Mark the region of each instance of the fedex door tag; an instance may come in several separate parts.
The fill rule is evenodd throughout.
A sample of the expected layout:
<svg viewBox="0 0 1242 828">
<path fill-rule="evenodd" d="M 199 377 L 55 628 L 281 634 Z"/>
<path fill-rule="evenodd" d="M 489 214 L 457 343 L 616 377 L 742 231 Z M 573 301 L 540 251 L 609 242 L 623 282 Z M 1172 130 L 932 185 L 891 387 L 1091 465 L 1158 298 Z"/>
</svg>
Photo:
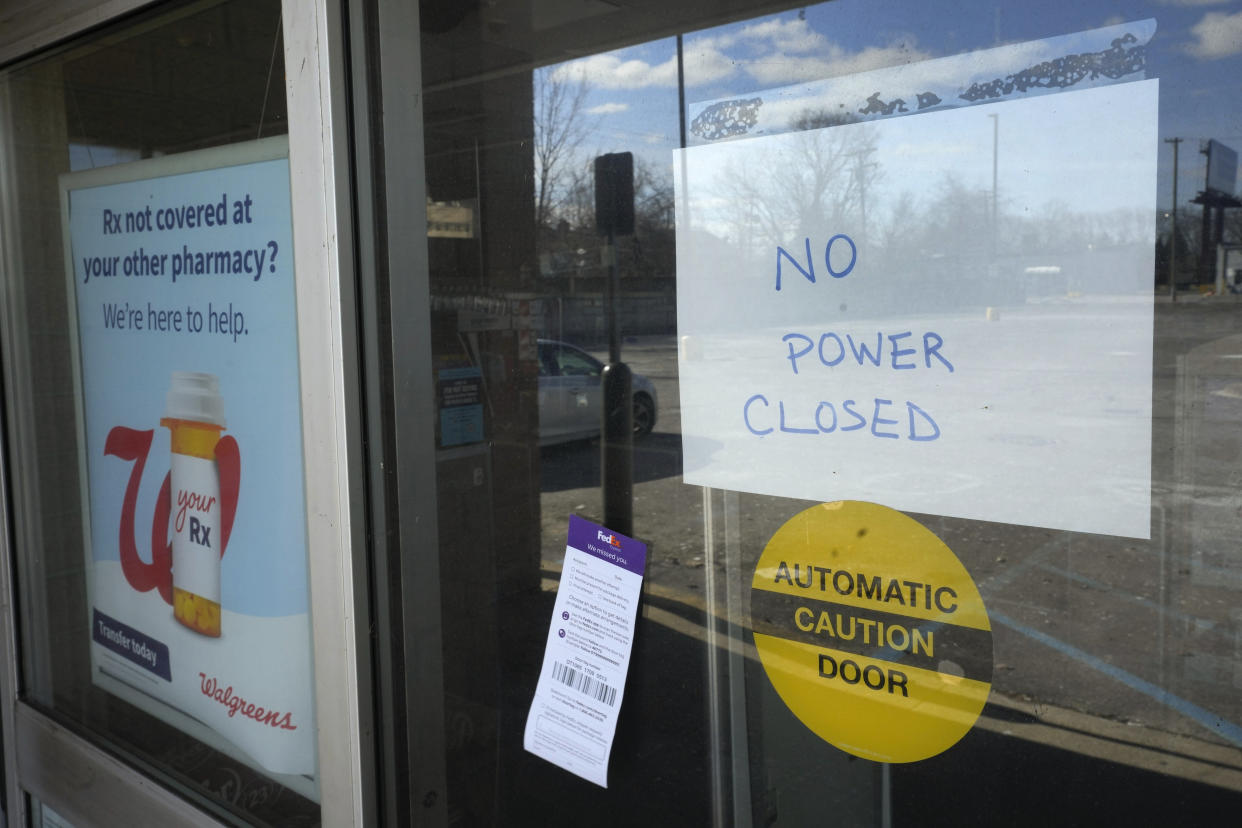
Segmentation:
<svg viewBox="0 0 1242 828">
<path fill-rule="evenodd" d="M 607 768 L 628 671 L 646 557 L 646 545 L 571 514 L 564 564 L 552 616 L 542 667 L 526 725 L 524 749 L 602 787 L 607 787 Z"/>
</svg>

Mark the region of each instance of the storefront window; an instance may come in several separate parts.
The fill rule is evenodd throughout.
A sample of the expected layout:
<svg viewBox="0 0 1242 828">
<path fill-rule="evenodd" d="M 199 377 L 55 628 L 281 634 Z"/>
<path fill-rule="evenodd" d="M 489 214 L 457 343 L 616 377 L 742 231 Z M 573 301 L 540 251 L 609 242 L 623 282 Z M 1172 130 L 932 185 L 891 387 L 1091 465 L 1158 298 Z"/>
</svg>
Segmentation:
<svg viewBox="0 0 1242 828">
<path fill-rule="evenodd" d="M 22 699 L 71 729 L 140 766 L 220 818 L 275 825 L 318 825 L 319 811 L 301 460 L 301 441 L 280 3 L 175 4 L 100 32 L 0 74 L 0 138 L 4 154 L 4 402 L 20 613 Z"/>
<path fill-rule="evenodd" d="M 1117 3 L 1037 8 L 1007 3 L 880 5 L 850 0 L 759 14 L 723 2 L 644 13 L 603 4 L 507 4 L 468 14 L 422 9 L 433 350 L 442 423 L 437 443 L 450 817 L 464 824 L 577 824 L 587 818 L 659 824 L 953 824 L 972 820 L 1058 822 L 1107 812 L 1143 820 L 1213 820 L 1237 805 L 1242 764 L 1232 539 L 1238 531 L 1233 352 L 1242 329 L 1233 296 L 1238 120 L 1217 98 L 1238 57 L 1233 12 L 1174 4 Z M 610 323 L 619 329 L 621 359 L 633 369 L 632 535 L 647 545 L 641 602 L 606 787 L 531 753 L 529 716 L 545 671 L 585 697 L 599 685 L 544 657 L 574 515 L 608 524 L 599 385 L 556 354 L 610 359 Z M 633 155 L 634 227 L 609 252 L 597 221 L 595 158 L 625 151 Z M 583 731 L 559 749 L 591 751 Z"/>
<path fill-rule="evenodd" d="M 359 521 L 344 609 L 358 623 L 361 766 L 338 784 L 397 824 L 445 814 L 448 825 L 761 825 L 1123 822 L 1214 825 L 1242 804 L 1242 475 L 1242 328 L 1237 160 L 1242 124 L 1228 97 L 1242 64 L 1242 14 L 1227 4 L 1109 0 L 1047 6 L 1007 1 L 629 4 L 540 0 L 467 4 L 419 3 L 420 83 L 387 72 L 386 2 L 333 5 L 316 34 L 333 70 L 320 102 L 353 118 L 325 174 L 343 205 L 331 298 L 346 361 L 333 367 L 350 463 L 339 495 Z M 65 726 L 226 822 L 291 826 L 320 824 L 293 245 L 281 3 L 162 4 L 0 71 L 0 262 L 4 464 L 17 599 L 21 709 Z M 402 132 L 379 99 L 421 108 L 421 135 Z M 427 269 L 382 254 L 424 231 Z M 423 178 L 392 161 L 405 146 Z"/>
</svg>

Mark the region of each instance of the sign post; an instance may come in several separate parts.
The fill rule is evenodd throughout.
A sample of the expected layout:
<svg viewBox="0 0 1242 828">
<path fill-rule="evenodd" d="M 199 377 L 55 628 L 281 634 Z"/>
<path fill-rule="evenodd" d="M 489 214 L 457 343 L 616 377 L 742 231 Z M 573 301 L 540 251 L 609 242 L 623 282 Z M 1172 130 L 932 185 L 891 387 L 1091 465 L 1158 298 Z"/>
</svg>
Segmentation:
<svg viewBox="0 0 1242 828">
<path fill-rule="evenodd" d="M 633 434 L 632 371 L 621 360 L 621 343 L 618 317 L 620 292 L 615 241 L 617 235 L 631 235 L 634 229 L 633 158 L 629 152 L 601 156 L 595 159 L 596 213 L 597 232 L 607 237 L 605 252 L 608 268 L 606 309 L 608 324 L 609 360 L 601 376 L 603 407 L 601 472 L 603 479 L 604 523 L 610 528 L 627 535 L 632 534 Z"/>
</svg>

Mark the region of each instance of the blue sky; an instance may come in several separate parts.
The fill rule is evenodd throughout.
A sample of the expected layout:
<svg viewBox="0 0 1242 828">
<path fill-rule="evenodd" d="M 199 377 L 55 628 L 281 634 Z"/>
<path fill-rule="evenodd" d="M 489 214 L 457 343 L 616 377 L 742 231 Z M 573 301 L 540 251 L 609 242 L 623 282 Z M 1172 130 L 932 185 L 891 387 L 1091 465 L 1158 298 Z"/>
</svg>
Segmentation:
<svg viewBox="0 0 1242 828">
<path fill-rule="evenodd" d="M 1198 151 L 1199 141 L 1214 138 L 1242 150 L 1242 3 L 1215 0 L 1127 0 L 1103 2 L 1051 2 L 1012 4 L 998 10 L 994 1 L 957 0 L 946 17 L 943 3 L 838 0 L 684 35 L 687 103 L 743 95 L 782 86 L 1053 37 L 1124 22 L 1154 19 L 1157 27 L 1147 51 L 1147 77 L 1161 80 L 1159 138 L 1181 137 L 1179 195 L 1183 201 L 1203 186 L 1204 158 Z M 552 69 L 563 77 L 584 77 L 591 88 L 585 105 L 595 127 L 580 149 L 585 158 L 601 152 L 630 150 L 659 165 L 669 165 L 678 140 L 676 40 L 669 38 L 577 60 Z M 1162 142 L 1159 154 L 1158 199 L 1165 205 L 1171 186 L 1171 149 Z"/>
</svg>

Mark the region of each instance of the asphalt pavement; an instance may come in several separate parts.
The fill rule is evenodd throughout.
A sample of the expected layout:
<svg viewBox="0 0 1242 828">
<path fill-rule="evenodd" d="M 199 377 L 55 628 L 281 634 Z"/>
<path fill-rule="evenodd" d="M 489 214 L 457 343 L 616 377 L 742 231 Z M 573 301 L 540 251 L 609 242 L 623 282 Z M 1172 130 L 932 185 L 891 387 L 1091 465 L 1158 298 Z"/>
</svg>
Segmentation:
<svg viewBox="0 0 1242 828">
<path fill-rule="evenodd" d="M 635 445 L 634 526 L 650 548 L 641 624 L 647 642 L 633 663 L 640 682 L 629 723 L 658 766 L 672 736 L 654 737 L 647 724 L 672 707 L 692 716 L 718 702 L 719 718 L 699 720 L 675 738 L 687 761 L 713 766 L 728 803 L 745 802 L 759 824 L 798 824 L 836 812 L 845 824 L 962 824 L 1085 824 L 1129 818 L 1140 824 L 1228 824 L 1223 815 L 1242 804 L 1242 469 L 1242 308 L 1236 302 L 1196 298 L 1156 302 L 1153 369 L 1152 538 L 1144 540 L 912 514 L 955 552 L 979 587 L 991 618 L 994 639 L 992 697 L 972 732 L 939 758 L 889 768 L 849 757 L 801 728 L 775 696 L 752 655 L 746 595 L 758 555 L 777 528 L 809 503 L 780 497 L 704 490 L 682 482 L 677 340 L 673 335 L 626 340 L 622 359 L 654 381 L 661 403 L 656 431 Z M 555 590 L 569 513 L 601 518 L 598 440 L 545 448 L 541 457 L 544 590 Z M 692 823 L 710 806 L 710 789 L 684 792 L 702 804 L 682 814 Z M 833 778 L 851 780 L 847 797 L 831 791 Z M 745 748 L 749 771 L 741 773 L 732 760 Z"/>
</svg>

